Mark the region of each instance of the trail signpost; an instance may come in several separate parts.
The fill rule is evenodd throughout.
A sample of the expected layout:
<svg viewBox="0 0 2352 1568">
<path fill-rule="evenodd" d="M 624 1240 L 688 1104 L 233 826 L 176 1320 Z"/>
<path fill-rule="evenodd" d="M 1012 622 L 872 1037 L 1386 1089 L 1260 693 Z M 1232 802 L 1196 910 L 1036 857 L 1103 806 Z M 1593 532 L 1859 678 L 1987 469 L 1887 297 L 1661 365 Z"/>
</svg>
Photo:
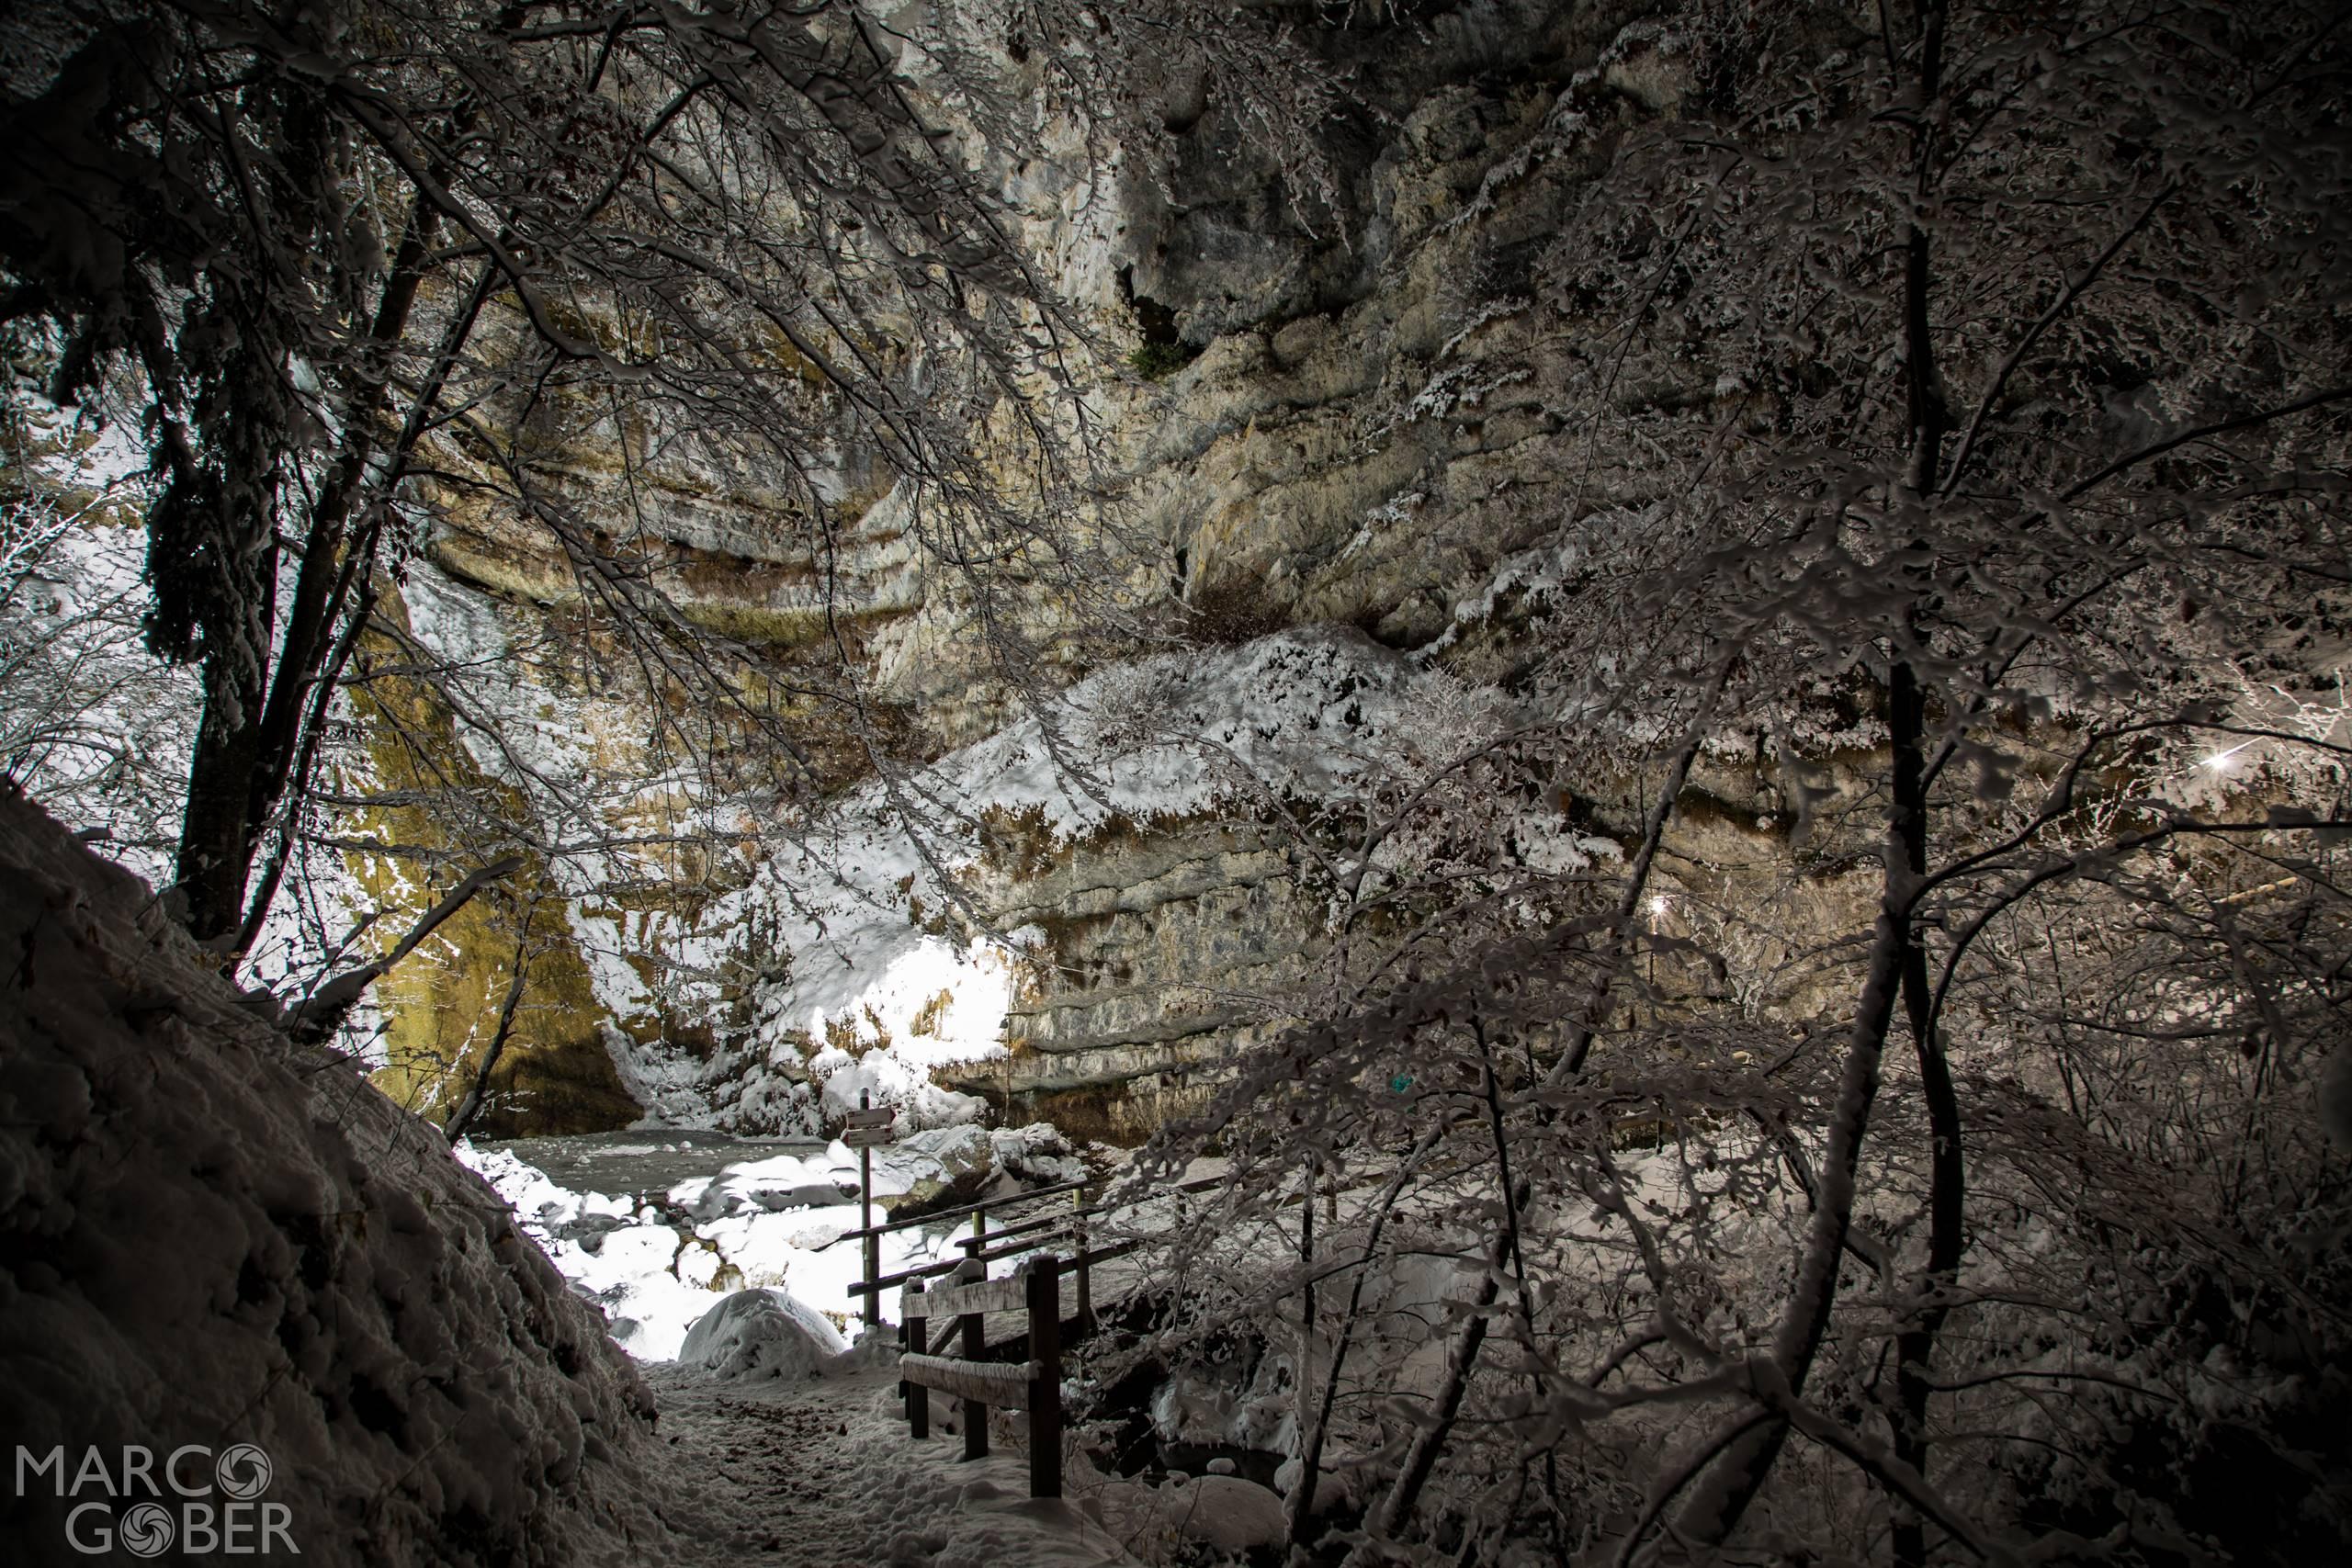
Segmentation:
<svg viewBox="0 0 2352 1568">
<path fill-rule="evenodd" d="M 880 1276 L 880 1235 L 874 1231 L 871 1214 L 871 1148 L 894 1142 L 895 1107 L 872 1107 L 869 1091 L 861 1091 L 860 1107 L 846 1115 L 842 1142 L 859 1150 L 861 1231 L 865 1279 L 870 1284 Z M 880 1292 L 877 1287 L 865 1293 L 862 1319 L 869 1326 L 879 1323 Z"/>
</svg>

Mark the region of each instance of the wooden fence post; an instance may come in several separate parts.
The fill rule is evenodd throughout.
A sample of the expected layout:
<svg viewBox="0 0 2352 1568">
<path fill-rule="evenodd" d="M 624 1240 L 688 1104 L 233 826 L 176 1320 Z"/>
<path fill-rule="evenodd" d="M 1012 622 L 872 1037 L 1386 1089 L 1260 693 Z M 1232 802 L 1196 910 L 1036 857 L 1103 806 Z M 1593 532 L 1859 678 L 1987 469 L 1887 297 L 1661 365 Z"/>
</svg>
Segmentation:
<svg viewBox="0 0 2352 1568">
<path fill-rule="evenodd" d="M 869 1327 L 879 1324 L 880 1237 L 869 1233 L 861 1238 L 861 1252 L 865 1280 L 868 1287 L 863 1304 L 862 1322 Z M 859 1149 L 861 1230 L 872 1230 L 871 1147 L 861 1144 Z M 860 1111 L 871 1110 L 871 1090 L 860 1090 Z"/>
<path fill-rule="evenodd" d="M 963 1396 L 964 1449 L 966 1460 L 984 1459 L 988 1453 L 988 1406 L 975 1403 L 968 1394 Z M 965 1359 L 980 1362 L 986 1356 L 983 1314 L 967 1311 L 959 1316 L 960 1353 Z M 956 1269 L 952 1277 L 957 1284 L 977 1283 L 986 1279 L 986 1264 L 968 1258 Z"/>
<path fill-rule="evenodd" d="M 1031 1381 L 1028 1403 L 1030 1447 L 1031 1494 L 1034 1498 L 1059 1498 L 1062 1494 L 1062 1440 L 1059 1259 L 1049 1253 L 1023 1265 L 1031 1359 L 1036 1370 Z"/>
<path fill-rule="evenodd" d="M 911 1343 L 918 1352 L 928 1350 L 922 1282 L 919 1280 L 908 1283 L 902 1300 L 901 1344 Z M 902 1381 L 900 1386 L 906 1403 L 911 1438 L 920 1438 L 928 1437 L 929 1399 L 927 1387 L 910 1381 Z"/>
<path fill-rule="evenodd" d="M 1073 1221 L 1075 1250 L 1074 1264 L 1076 1278 L 1076 1313 L 1077 1333 L 1081 1337 L 1091 1337 L 1095 1330 L 1091 1288 L 1091 1263 L 1087 1245 L 1087 1226 L 1083 1216 Z"/>
</svg>

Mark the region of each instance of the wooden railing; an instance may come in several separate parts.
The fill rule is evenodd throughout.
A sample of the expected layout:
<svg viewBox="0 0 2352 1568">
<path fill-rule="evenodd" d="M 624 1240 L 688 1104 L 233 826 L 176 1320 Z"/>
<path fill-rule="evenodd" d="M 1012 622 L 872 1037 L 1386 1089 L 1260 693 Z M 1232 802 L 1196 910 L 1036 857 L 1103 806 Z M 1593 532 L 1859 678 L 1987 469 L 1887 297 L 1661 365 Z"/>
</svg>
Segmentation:
<svg viewBox="0 0 2352 1568">
<path fill-rule="evenodd" d="M 865 1297 L 863 1318 L 868 1325 L 878 1321 L 882 1292 L 915 1281 L 953 1273 L 961 1264 L 954 1260 L 935 1262 L 883 1274 L 879 1269 L 879 1240 L 888 1233 L 971 1215 L 975 1225 L 973 1236 L 957 1239 L 967 1261 L 988 1262 L 1038 1251 L 1065 1237 L 1071 1241 L 1083 1322 L 1091 1329 L 1091 1265 L 1134 1251 L 1140 1242 L 1129 1241 L 1102 1249 L 1087 1246 L 1088 1221 L 1110 1211 L 1127 1209 L 1170 1194 L 1177 1197 L 1226 1186 L 1225 1177 L 1209 1177 L 1175 1184 L 1141 1194 L 1118 1193 L 1106 1201 L 1045 1215 L 990 1232 L 984 1227 L 989 1212 L 1041 1198 L 1080 1191 L 1090 1181 L 1066 1182 L 842 1233 L 834 1243 L 856 1239 L 863 1243 L 864 1279 L 848 1284 L 847 1294 Z"/>
<path fill-rule="evenodd" d="M 988 1421 L 990 1407 L 1016 1408 L 1027 1412 L 1032 1497 L 1058 1498 L 1062 1492 L 1060 1259 L 1050 1254 L 1028 1259 L 1012 1279 L 986 1280 L 984 1265 L 968 1259 L 954 1266 L 957 1283 L 928 1293 L 920 1279 L 907 1283 L 902 1295 L 901 1323 L 910 1345 L 925 1346 L 928 1322 L 941 1319 L 960 1339 L 961 1357 L 951 1358 L 914 1349 L 901 1355 L 899 1365 L 911 1437 L 922 1439 L 929 1434 L 929 1390 L 937 1389 L 961 1398 L 965 1458 L 984 1458 L 989 1451 Z M 1025 1311 L 1028 1359 L 1021 1363 L 987 1362 L 983 1321 L 987 1313 Z"/>
<path fill-rule="evenodd" d="M 1066 1271 L 1076 1279 L 1076 1335 L 1090 1336 L 1095 1325 L 1091 1294 L 1092 1267 L 1143 1247 L 1142 1237 L 1099 1247 L 1089 1245 L 1089 1219 L 1172 1194 L 1181 1207 L 1186 1195 L 1223 1186 L 1227 1179 L 1216 1176 L 1035 1218 L 958 1240 L 966 1258 L 877 1276 L 869 1252 L 868 1279 L 850 1287 L 873 1305 L 885 1287 L 902 1286 L 900 1379 L 912 1438 L 929 1436 L 929 1392 L 934 1389 L 961 1398 L 965 1458 L 986 1456 L 989 1408 L 1018 1408 L 1028 1413 L 1032 1497 L 1060 1497 L 1062 1486 L 1062 1323 L 1060 1282 Z M 990 1313 L 1025 1313 L 1026 1360 L 1017 1362 L 989 1361 L 984 1320 Z M 945 1213 L 945 1218 L 970 1212 L 978 1219 L 1001 1203 L 1072 1190 L 1082 1184 L 1071 1183 Z M 1030 1253 L 1011 1278 L 987 1279 L 989 1260 Z M 944 1217 L 936 1213 L 873 1229 L 875 1235 Z M 1041 1248 L 1066 1238 L 1072 1246 L 1069 1258 Z M 952 1274 L 952 1283 L 927 1291 L 924 1280 Z M 954 1342 L 959 1355 L 941 1355 Z"/>
<path fill-rule="evenodd" d="M 847 1287 L 849 1295 L 865 1295 L 861 1317 L 867 1325 L 878 1323 L 882 1290 L 922 1275 L 906 1271 L 888 1276 L 880 1275 L 880 1240 L 883 1235 L 898 1231 L 970 1214 L 975 1221 L 975 1235 L 984 1234 L 987 1212 L 1016 1202 L 1063 1192 L 1076 1192 L 1088 1184 L 1082 1180 L 1057 1184 L 996 1199 L 927 1213 L 921 1215 L 843 1232 L 826 1246 L 854 1240 L 861 1242 L 862 1279 Z M 943 1273 L 953 1268 L 952 1264 L 935 1267 L 929 1272 Z"/>
</svg>

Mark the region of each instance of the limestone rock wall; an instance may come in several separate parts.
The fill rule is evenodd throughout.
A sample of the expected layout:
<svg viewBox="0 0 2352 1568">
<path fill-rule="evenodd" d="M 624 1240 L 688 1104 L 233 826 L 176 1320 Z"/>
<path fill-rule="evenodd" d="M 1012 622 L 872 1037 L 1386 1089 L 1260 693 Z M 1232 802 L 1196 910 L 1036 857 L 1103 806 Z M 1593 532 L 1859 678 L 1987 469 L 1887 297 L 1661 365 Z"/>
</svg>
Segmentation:
<svg viewBox="0 0 2352 1568">
<path fill-rule="evenodd" d="M 1126 473 L 1130 588 L 1195 635 L 1231 644 L 1284 626 L 1340 624 L 1396 649 L 1451 645 L 1432 663 L 1476 682 L 1507 679 L 1514 656 L 1490 604 L 1513 558 L 1596 511 L 1637 509 L 1668 482 L 1635 453 L 1599 451 L 1563 414 L 1603 382 L 1625 411 L 1706 410 L 1721 392 L 1704 336 L 1668 321 L 1636 344 L 1607 342 L 1535 268 L 1628 127 L 1680 111 L 1693 90 L 1685 42 L 1625 6 L 1492 2 L 1312 37 L 1313 47 L 1351 72 L 1361 102 L 1325 136 L 1332 197 L 1313 213 L 1286 198 L 1234 105 L 1171 100 L 1172 156 L 1157 167 L 1129 160 L 1107 205 L 1032 168 L 999 172 L 1026 217 L 1028 241 L 1110 336 L 1151 351 L 1096 389 L 1109 450 Z M 971 906 L 994 931 L 1027 932 L 1001 1058 L 940 1067 L 941 1082 L 1091 1132 L 1131 1139 L 1214 1080 L 1217 1062 L 1283 1025 L 1284 992 L 1323 951 L 1325 913 L 1264 823 L 1218 809 L 1048 843 L 1016 872 L 982 861 Z M 638 1102 L 667 1116 L 765 1127 L 817 1109 L 797 1089 L 822 1041 L 757 1021 L 752 973 L 651 1007 L 665 940 L 742 945 L 757 903 L 742 868 L 695 895 L 693 919 L 672 919 L 654 883 L 616 919 L 575 901 L 571 931 L 592 981 L 587 1007 L 564 1006 L 574 1025 L 597 1018 Z M 980 656 L 963 610 L 930 591 L 894 494 L 849 449 L 835 455 L 844 491 L 872 485 L 831 580 L 903 741 L 927 756 L 985 738 L 1017 714 Z M 655 497 L 663 585 L 702 623 L 786 652 L 810 634 L 819 571 L 753 476 L 685 473 Z M 1787 815 L 1769 766 L 1722 761 L 1707 785 L 1723 804 L 1677 829 L 1666 872 L 1754 924 L 1757 954 L 1784 999 L 1804 990 L 1789 931 L 1849 898 L 1837 852 L 1817 849 L 1814 876 L 1788 883 Z M 495 519 L 461 517 L 433 544 L 434 559 L 521 626 L 562 597 L 560 564 Z M 1642 812 L 1638 781 L 1599 762 L 1571 786 L 1603 837 L 1624 837 Z M 588 711 L 578 690 L 526 693 L 562 727 Z M 580 502 L 596 503 L 598 475 L 593 451 L 581 456 Z M 1058 631 L 1048 616 L 1033 628 L 1052 651 Z M 939 913 L 909 899 L 910 928 Z"/>
<path fill-rule="evenodd" d="M 1025 982 L 1005 1019 L 1006 1057 L 948 1073 L 950 1081 L 1080 1134 L 1133 1142 L 1170 1109 L 1190 1103 L 1226 1057 L 1281 1026 L 1283 996 L 1322 949 L 1323 912 L 1297 892 L 1291 852 L 1267 829 L 1206 818 L 1057 847 L 1050 863 L 1032 877 L 989 879 L 989 908 L 1005 930 L 1035 929 L 1043 939 L 1026 951 Z"/>
</svg>

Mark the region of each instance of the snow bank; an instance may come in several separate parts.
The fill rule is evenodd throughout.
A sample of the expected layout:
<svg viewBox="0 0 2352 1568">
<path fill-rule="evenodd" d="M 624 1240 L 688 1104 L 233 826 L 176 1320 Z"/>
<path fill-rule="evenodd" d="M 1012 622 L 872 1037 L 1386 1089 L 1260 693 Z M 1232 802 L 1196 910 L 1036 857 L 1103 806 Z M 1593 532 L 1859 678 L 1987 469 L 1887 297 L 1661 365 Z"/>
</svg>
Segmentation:
<svg viewBox="0 0 2352 1568">
<path fill-rule="evenodd" d="M 1283 1505 L 1272 1491 L 1247 1481 L 1219 1474 L 1186 1479 L 1170 1478 L 1169 1483 L 1156 1487 L 1135 1482 L 1106 1481 L 1089 1498 L 1106 1527 L 1121 1540 L 1134 1543 L 1192 1541 L 1219 1552 L 1238 1553 L 1278 1545 L 1288 1540 Z"/>
<path fill-rule="evenodd" d="M 0 943 L 9 954 L 0 1013 L 0 1249 L 13 1261 L 0 1276 L 0 1431 L 40 1461 L 55 1450 L 58 1463 L 0 1503 L 0 1534 L 32 1561 L 69 1557 L 68 1516 L 85 1542 L 119 1510 L 127 1545 L 176 1535 L 192 1551 L 238 1507 L 248 1533 L 271 1522 L 311 1560 L 461 1563 L 601 1562 L 665 1532 L 634 1500 L 650 1401 L 633 1371 L 489 1190 L 452 1160 L 433 1133 L 380 1098 L 342 1056 L 292 1045 L 198 961 L 141 884 L 82 850 L 31 806 L 0 798 Z M 199 1497 L 155 1484 L 176 1451 L 175 1479 Z M 141 1474 L 126 1447 L 149 1456 L 156 1475 Z"/>
<path fill-rule="evenodd" d="M 724 1382 L 757 1377 L 803 1382 L 818 1377 L 825 1361 L 844 1353 L 848 1348 L 830 1321 L 781 1289 L 757 1287 L 730 1293 L 695 1322 L 684 1337 L 678 1360 Z"/>
</svg>

